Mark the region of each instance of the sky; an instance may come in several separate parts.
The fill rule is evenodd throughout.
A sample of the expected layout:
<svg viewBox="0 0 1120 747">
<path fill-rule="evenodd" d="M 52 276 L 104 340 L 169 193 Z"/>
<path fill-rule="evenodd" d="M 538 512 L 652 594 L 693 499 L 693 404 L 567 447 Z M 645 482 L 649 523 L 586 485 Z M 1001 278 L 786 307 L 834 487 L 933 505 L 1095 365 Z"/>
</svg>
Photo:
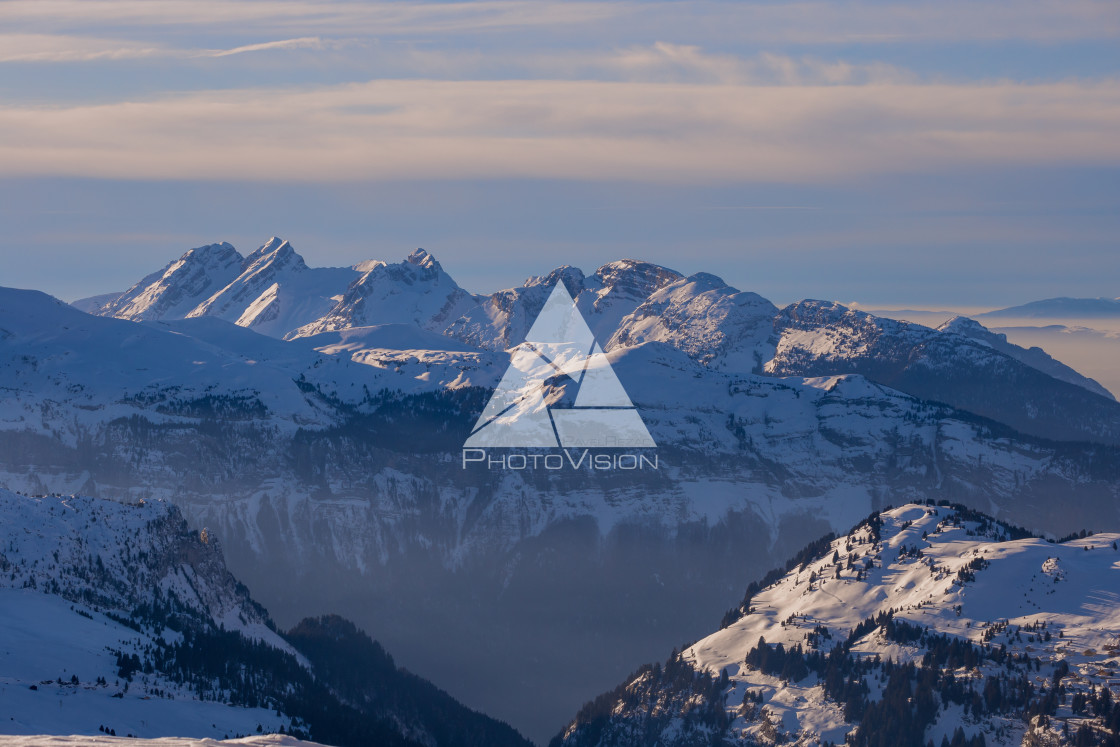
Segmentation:
<svg viewBox="0 0 1120 747">
<path fill-rule="evenodd" d="M 0 285 L 39 288 L 67 300 L 122 289 L 194 246 L 227 239 L 246 254 L 275 234 L 290 240 L 312 266 L 343 265 L 370 258 L 396 260 L 423 246 L 468 290 L 487 293 L 564 264 L 593 268 L 622 257 L 645 259 L 688 273 L 706 271 L 781 303 L 812 297 L 873 305 L 995 307 L 1055 296 L 1120 297 L 1120 5 L 1113 0 L 1007 0 L 722 2 L 573 1 L 373 2 L 159 0 L 4 0 L 0 16 Z"/>
</svg>

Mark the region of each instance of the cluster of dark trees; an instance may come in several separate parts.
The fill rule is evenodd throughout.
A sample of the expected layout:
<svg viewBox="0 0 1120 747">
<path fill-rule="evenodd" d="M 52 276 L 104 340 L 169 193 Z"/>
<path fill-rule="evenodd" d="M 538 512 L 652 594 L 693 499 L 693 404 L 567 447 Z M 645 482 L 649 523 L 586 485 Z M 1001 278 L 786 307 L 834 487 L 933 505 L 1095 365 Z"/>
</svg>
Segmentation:
<svg viewBox="0 0 1120 747">
<path fill-rule="evenodd" d="M 725 670 L 718 678 L 696 669 L 675 651 L 665 664 L 644 665 L 628 677 L 625 683 L 585 704 L 576 715 L 569 733 L 558 735 L 551 740 L 550 747 L 591 747 L 602 744 L 652 745 L 661 743 L 660 737 L 670 722 L 680 721 L 677 742 L 715 747 L 724 744 L 723 736 L 731 720 L 724 703 L 724 695 L 730 681 Z M 613 716 L 618 708 L 628 715 L 623 724 Z"/>
<path fill-rule="evenodd" d="M 173 604 L 149 605 L 135 613 L 132 621 L 138 628 L 158 621 L 174 624 L 182 639 L 170 644 L 158 641 L 138 653 L 117 653 L 118 675 L 129 682 L 138 674 L 158 672 L 166 679 L 191 691 L 192 697 L 246 707 L 273 709 L 292 717 L 291 736 L 346 747 L 373 745 L 392 747 L 416 747 L 421 743 L 402 735 L 402 725 L 410 725 L 432 737 L 436 744 L 456 747 L 529 746 L 513 728 L 467 708 L 427 681 L 399 668 L 383 648 L 350 622 L 334 615 L 304 620 L 284 636 L 312 664 L 309 671 L 292 654 L 234 632 L 176 618 Z"/>
<path fill-rule="evenodd" d="M 1000 714 L 1016 715 L 1028 721 L 1039 715 L 1047 724 L 1068 695 L 1062 680 L 1070 671 L 1065 661 L 1053 668 L 1049 687 L 1036 688 L 1028 675 L 1042 669 L 1041 661 L 1026 654 L 1009 653 L 1004 646 L 980 645 L 896 619 L 891 609 L 858 623 L 847 639 L 827 652 L 803 650 L 801 646 L 768 645 L 763 638 L 745 657 L 746 666 L 793 683 L 815 673 L 830 698 L 843 705 L 845 720 L 860 723 L 847 741 L 856 747 L 923 746 L 924 732 L 936 720 L 939 704 L 956 703 L 975 718 Z M 1087 693 L 1074 693 L 1071 705 L 1074 715 L 1100 718 L 1099 725 L 1081 724 L 1072 736 L 1073 744 L 1086 747 L 1120 747 L 1120 702 L 1115 702 L 1108 687 L 1099 687 Z M 851 644 L 878 628 L 889 641 L 920 646 L 926 651 L 920 663 L 901 663 L 851 654 Z M 971 678 L 958 678 L 952 673 L 963 668 L 968 672 L 986 664 L 1002 667 L 1000 674 L 985 674 L 982 687 Z M 981 747 L 986 743 L 982 734 L 966 737 L 962 731 L 946 744 Z M 872 701 L 867 678 L 874 677 L 884 684 L 880 696 Z M 1040 626 L 1026 626 L 1029 634 L 1050 635 Z M 1021 628 L 1010 636 L 1021 636 Z"/>
</svg>

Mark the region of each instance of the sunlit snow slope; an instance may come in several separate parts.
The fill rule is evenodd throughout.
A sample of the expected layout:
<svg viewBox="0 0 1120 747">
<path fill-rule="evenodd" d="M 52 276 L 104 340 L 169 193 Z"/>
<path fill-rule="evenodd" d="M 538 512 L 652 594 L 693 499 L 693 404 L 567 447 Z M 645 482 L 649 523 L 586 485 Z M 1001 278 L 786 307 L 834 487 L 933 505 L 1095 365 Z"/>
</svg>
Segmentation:
<svg viewBox="0 0 1120 747">
<path fill-rule="evenodd" d="M 924 744 L 958 736 L 969 744 L 1114 744 L 1120 713 L 1112 698 L 1120 689 L 1120 555 L 1115 534 L 1096 534 L 1055 544 L 966 509 L 911 504 L 873 516 L 846 536 L 809 546 L 787 569 L 750 588 L 741 607 L 728 613 L 724 628 L 677 653 L 663 666 L 643 667 L 630 681 L 586 707 L 558 740 L 567 745 L 761 743 Z"/>
</svg>

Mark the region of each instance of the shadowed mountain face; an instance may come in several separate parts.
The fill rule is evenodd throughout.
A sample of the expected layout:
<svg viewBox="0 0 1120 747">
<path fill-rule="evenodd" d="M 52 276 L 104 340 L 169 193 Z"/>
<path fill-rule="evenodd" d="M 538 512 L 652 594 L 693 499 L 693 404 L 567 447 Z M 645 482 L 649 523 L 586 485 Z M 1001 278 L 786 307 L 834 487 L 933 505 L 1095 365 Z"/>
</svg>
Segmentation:
<svg viewBox="0 0 1120 747">
<path fill-rule="evenodd" d="M 569 266 L 483 298 L 465 294 L 430 255 L 415 253 L 401 264 L 363 263 L 339 286 L 318 285 L 307 299 L 330 299 L 320 316 L 284 328 L 251 323 L 284 300 L 299 266 L 280 242 L 249 264 L 288 257 L 259 295 L 226 293 L 204 308 L 142 322 L 89 316 L 40 294 L 0 290 L 0 483 L 36 492 L 77 491 L 112 497 L 162 496 L 178 504 L 191 522 L 220 534 L 229 564 L 284 625 L 334 611 L 356 620 L 412 670 L 447 687 L 451 694 L 544 740 L 593 692 L 605 689 L 673 643 L 697 637 L 739 596 L 741 583 L 830 529 L 843 530 L 877 506 L 929 498 L 962 501 L 1028 526 L 1063 532 L 1086 526 L 1120 527 L 1116 402 L 1039 369 L 1041 362 L 959 332 L 896 324 L 818 301 L 781 309 L 702 272 L 690 277 L 632 259 L 611 263 L 588 275 Z M 460 450 L 557 281 L 565 285 L 655 443 L 657 470 L 504 470 L 464 464 Z M 548 402 L 569 403 L 568 380 L 555 377 Z"/>
</svg>

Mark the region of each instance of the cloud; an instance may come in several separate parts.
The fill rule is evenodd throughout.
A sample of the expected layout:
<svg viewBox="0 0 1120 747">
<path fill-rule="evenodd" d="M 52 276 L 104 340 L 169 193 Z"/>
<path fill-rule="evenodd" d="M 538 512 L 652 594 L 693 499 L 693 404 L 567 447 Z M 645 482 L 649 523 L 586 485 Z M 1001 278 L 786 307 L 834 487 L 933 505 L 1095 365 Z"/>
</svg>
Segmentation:
<svg viewBox="0 0 1120 747">
<path fill-rule="evenodd" d="M 50 34 L 0 34 L 0 62 L 84 62 L 98 60 L 136 59 L 166 54 L 167 50 L 151 45 L 124 40 Z"/>
<path fill-rule="evenodd" d="M 202 179 L 299 181 L 532 177 L 591 180 L 643 180 L 667 182 L 789 181 L 843 180 L 871 174 L 941 170 L 963 165 L 1120 164 L 1120 88 L 1115 80 L 1033 84 L 936 85 L 912 83 L 780 86 L 580 81 L 481 81 L 381 80 L 366 83 L 303 89 L 251 89 L 198 92 L 98 105 L 0 106 L 0 160 L 7 175 L 60 175 L 150 179 Z"/>
<path fill-rule="evenodd" d="M 475 30 L 484 31 L 592 22 L 617 15 L 625 10 L 625 3 L 601 2 L 564 2 L 545 0 L 481 0 L 477 2 L 350 2 L 270 0 L 234 3 L 223 0 L 50 0 L 7 0 L 0 4 L 0 22 L 38 28 L 61 29 L 106 27 L 150 29 L 191 27 L 216 29 L 229 28 L 231 24 L 246 32 L 262 29 L 302 28 L 337 34 L 371 33 L 380 34 L 452 33 Z"/>
<path fill-rule="evenodd" d="M 55 63 L 130 60 L 153 58 L 219 58 L 261 51 L 304 49 L 322 49 L 341 46 L 343 42 L 336 40 L 327 41 L 317 37 L 304 37 L 244 45 L 229 49 L 185 49 L 112 38 L 48 34 L 0 34 L 0 62 L 38 63 Z"/>
<path fill-rule="evenodd" d="M 217 58 L 253 52 L 275 50 L 306 49 L 321 49 L 326 46 L 320 37 L 302 37 L 296 38 L 245 45 L 225 50 L 210 50 L 198 53 L 198 56 L 204 56 Z"/>
<path fill-rule="evenodd" d="M 582 32 L 597 38 L 702 38 L 709 42 L 719 39 L 732 43 L 863 44 L 906 43 L 923 40 L 1019 40 L 1048 41 L 1115 38 L 1120 35 L 1120 17 L 1114 0 L 1034 0 L 1012 4 L 1003 0 L 907 0 L 903 2 L 855 2 L 812 0 L 779 3 L 696 0 L 686 3 L 618 0 L 614 2 L 573 2 L 569 0 L 482 0 L 475 2 L 348 2 L 268 0 L 237 3 L 209 0 L 6 0 L 0 4 L 0 24 L 30 31 L 112 28 L 241 30 L 246 33 L 286 33 L 296 28 L 303 35 L 369 35 L 385 38 L 401 35 L 491 33 L 536 28 L 552 33 L 566 26 L 579 26 Z"/>
</svg>

